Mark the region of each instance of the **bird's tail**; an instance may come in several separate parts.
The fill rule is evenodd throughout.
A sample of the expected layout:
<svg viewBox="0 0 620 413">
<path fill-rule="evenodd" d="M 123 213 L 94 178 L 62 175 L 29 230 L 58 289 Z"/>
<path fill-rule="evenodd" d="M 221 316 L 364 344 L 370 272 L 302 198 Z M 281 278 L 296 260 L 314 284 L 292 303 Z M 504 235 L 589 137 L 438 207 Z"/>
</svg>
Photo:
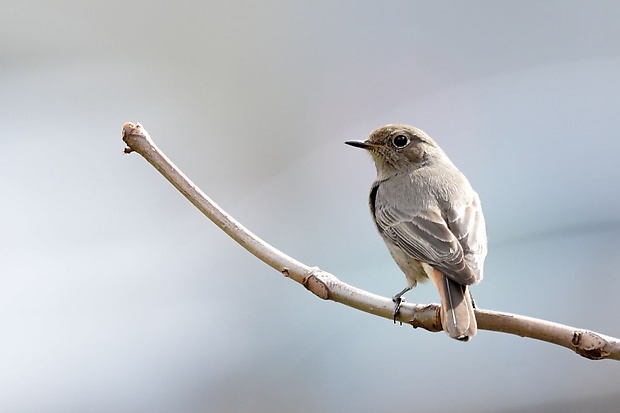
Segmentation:
<svg viewBox="0 0 620 413">
<path fill-rule="evenodd" d="M 431 279 L 438 290 L 441 300 L 441 311 L 442 325 L 445 332 L 452 338 L 462 341 L 468 341 L 477 333 L 477 326 L 472 299 L 467 286 L 459 284 L 445 276 L 437 270 L 433 269 Z"/>
</svg>

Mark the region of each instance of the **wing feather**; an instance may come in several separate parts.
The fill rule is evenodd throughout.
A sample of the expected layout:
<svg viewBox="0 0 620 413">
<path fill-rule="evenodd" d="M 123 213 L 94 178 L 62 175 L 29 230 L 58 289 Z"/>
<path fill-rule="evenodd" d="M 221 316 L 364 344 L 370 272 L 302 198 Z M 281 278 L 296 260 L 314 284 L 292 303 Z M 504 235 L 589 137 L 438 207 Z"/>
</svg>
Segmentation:
<svg viewBox="0 0 620 413">
<path fill-rule="evenodd" d="M 397 245 L 406 253 L 417 260 L 429 263 L 453 280 L 461 284 L 468 285 L 478 282 L 482 279 L 482 266 L 486 252 L 486 235 L 482 213 L 477 194 L 470 204 L 460 210 L 450 209 L 444 214 L 437 208 L 429 208 L 417 211 L 401 211 L 389 206 L 384 205 L 374 210 L 377 226 L 383 237 L 388 238 Z"/>
</svg>

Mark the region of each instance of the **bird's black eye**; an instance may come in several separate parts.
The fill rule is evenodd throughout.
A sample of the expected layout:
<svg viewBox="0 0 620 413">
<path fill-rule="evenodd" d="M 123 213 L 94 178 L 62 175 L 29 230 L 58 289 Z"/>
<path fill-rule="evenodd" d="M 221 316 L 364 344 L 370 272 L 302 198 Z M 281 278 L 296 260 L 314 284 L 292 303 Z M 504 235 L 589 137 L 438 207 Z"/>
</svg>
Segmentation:
<svg viewBox="0 0 620 413">
<path fill-rule="evenodd" d="M 398 135 L 393 138 L 393 143 L 396 148 L 403 148 L 409 144 L 410 140 L 407 136 L 403 135 Z"/>
</svg>

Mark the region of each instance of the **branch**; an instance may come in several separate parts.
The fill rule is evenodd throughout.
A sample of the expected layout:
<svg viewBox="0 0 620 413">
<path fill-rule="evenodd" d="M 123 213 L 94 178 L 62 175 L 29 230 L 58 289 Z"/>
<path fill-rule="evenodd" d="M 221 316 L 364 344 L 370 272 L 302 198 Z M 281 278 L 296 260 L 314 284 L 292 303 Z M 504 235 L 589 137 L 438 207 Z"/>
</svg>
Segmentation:
<svg viewBox="0 0 620 413">
<path fill-rule="evenodd" d="M 310 267 L 288 256 L 259 238 L 229 215 L 208 197 L 177 168 L 155 145 L 144 128 L 140 124 L 126 123 L 123 127 L 123 140 L 126 144 L 125 153 L 137 152 L 153 166 L 196 207 L 222 230 L 252 254 L 287 277 L 301 284 L 321 299 L 334 301 L 380 317 L 392 320 L 394 305 L 392 299 L 376 295 L 347 284 L 341 281 L 333 275 L 315 267 Z M 594 360 L 605 359 L 620 360 L 620 340 L 594 332 L 530 317 L 480 309 L 475 309 L 476 317 L 479 329 L 501 332 L 548 342 L 565 347 L 586 358 Z M 440 307 L 435 304 L 423 305 L 403 303 L 397 320 L 432 332 L 442 331 L 440 312 Z"/>
</svg>

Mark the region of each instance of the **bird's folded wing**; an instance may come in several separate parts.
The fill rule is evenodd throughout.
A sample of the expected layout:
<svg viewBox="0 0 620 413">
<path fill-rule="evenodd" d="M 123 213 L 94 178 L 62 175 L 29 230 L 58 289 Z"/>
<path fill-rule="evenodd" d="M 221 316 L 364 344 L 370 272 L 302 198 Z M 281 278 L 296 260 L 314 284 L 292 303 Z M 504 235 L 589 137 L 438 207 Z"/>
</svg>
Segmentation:
<svg viewBox="0 0 620 413">
<path fill-rule="evenodd" d="M 378 228 L 382 235 L 390 239 L 409 255 L 418 260 L 426 262 L 436 268 L 448 277 L 460 284 L 469 285 L 475 283 L 478 279 L 476 272 L 471 269 L 465 259 L 463 247 L 442 216 L 438 209 L 427 209 L 420 211 L 400 211 L 392 207 L 385 206 L 375 209 L 375 216 Z M 468 232 L 466 228 L 469 221 L 457 221 L 462 222 L 463 228 L 457 225 L 456 231 L 459 236 L 464 237 Z M 462 215 L 453 212 L 453 218 Z"/>
<path fill-rule="evenodd" d="M 446 218 L 448 228 L 452 232 L 459 242 L 463 250 L 465 260 L 475 274 L 478 282 L 483 278 L 483 265 L 487 252 L 487 239 L 485 222 L 477 193 L 472 199 L 469 205 L 459 211 L 452 209 L 448 210 Z"/>
</svg>

